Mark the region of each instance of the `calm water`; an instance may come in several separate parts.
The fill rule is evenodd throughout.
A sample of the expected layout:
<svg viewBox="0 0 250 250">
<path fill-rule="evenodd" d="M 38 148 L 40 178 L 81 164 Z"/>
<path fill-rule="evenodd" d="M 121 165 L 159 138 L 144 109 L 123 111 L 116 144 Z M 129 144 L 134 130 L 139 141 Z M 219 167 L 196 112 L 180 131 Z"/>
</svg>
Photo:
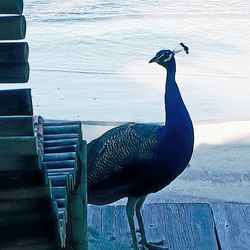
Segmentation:
<svg viewBox="0 0 250 250">
<path fill-rule="evenodd" d="M 163 94 L 164 89 L 165 71 L 156 65 L 148 65 L 149 60 L 159 49 L 174 49 L 179 42 L 185 42 L 190 48 L 190 55 L 178 55 L 177 62 L 178 66 L 177 79 L 188 108 L 194 120 L 248 118 L 250 109 L 250 79 L 249 75 L 250 55 L 250 1 L 240 0 L 205 1 L 201 0 L 185 1 L 159 1 L 139 0 L 135 1 L 107 0 L 62 0 L 25 0 L 25 13 L 28 23 L 27 39 L 30 46 L 30 62 L 32 71 L 29 86 L 33 88 L 33 98 L 36 112 L 50 118 L 59 118 L 89 120 L 117 120 L 160 121 L 164 120 Z"/>
</svg>

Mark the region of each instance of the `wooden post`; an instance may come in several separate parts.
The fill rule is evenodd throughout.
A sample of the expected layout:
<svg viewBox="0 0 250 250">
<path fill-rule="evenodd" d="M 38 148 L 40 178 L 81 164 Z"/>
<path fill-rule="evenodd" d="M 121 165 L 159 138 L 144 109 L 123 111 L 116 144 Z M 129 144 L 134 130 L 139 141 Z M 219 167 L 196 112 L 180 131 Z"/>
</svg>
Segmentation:
<svg viewBox="0 0 250 250">
<path fill-rule="evenodd" d="M 82 141 L 80 145 L 80 156 L 82 168 L 81 171 L 81 177 L 80 182 L 77 189 L 73 194 L 71 198 L 72 226 L 73 241 L 72 244 L 74 250 L 87 250 L 88 248 L 87 225 L 87 145 L 86 141 Z"/>
<path fill-rule="evenodd" d="M 26 34 L 26 20 L 24 16 L 9 16 L 7 17 L 3 16 L 5 17 L 0 17 L 0 40 L 15 40 L 24 39 Z"/>
<path fill-rule="evenodd" d="M 28 62 L 29 49 L 28 44 L 27 42 L 18 42 L 16 43 L 0 43 L 0 64 L 11 64 L 24 63 Z"/>
<path fill-rule="evenodd" d="M 0 136 L 34 136 L 33 116 L 0 116 Z"/>
<path fill-rule="evenodd" d="M 0 137 L 0 145 L 1 145 L 0 149 L 0 153 L 3 158 L 4 153 L 5 154 L 10 155 L 37 155 L 37 150 L 35 137 L 33 136 L 19 136 L 15 137 Z"/>
<path fill-rule="evenodd" d="M 0 93 L 0 116 L 13 115 L 33 115 L 33 111 L 31 95 L 31 90 L 29 89 L 18 89 L 14 90 L 1 90 Z"/>
<path fill-rule="evenodd" d="M 0 14 L 22 14 L 23 10 L 23 0 L 0 0 Z"/>
<path fill-rule="evenodd" d="M 28 63 L 25 63 L 21 64 L 9 64 L 11 65 L 6 64 L 2 64 L 0 67 L 0 83 L 24 83 L 28 82 L 29 78 L 29 74 L 30 70 L 29 65 Z"/>
</svg>

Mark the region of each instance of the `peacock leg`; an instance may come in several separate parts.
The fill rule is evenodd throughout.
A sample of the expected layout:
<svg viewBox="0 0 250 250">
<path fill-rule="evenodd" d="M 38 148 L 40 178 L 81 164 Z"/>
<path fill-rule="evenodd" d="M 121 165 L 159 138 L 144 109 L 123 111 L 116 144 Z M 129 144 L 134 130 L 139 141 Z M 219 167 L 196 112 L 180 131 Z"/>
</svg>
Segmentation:
<svg viewBox="0 0 250 250">
<path fill-rule="evenodd" d="M 139 250 L 138 242 L 137 241 L 135 225 L 134 220 L 135 208 L 137 203 L 139 199 L 134 197 L 129 197 L 128 200 L 126 207 L 126 211 L 128 220 L 131 233 L 132 241 L 132 246 L 134 250 Z"/>
<path fill-rule="evenodd" d="M 153 250 L 168 250 L 170 249 L 163 247 L 158 246 L 161 245 L 165 243 L 165 241 L 163 240 L 159 242 L 149 242 L 147 241 L 145 231 L 142 217 L 141 213 L 141 209 L 144 202 L 146 198 L 146 196 L 142 196 L 136 204 L 136 215 L 138 222 L 139 227 L 139 231 L 141 235 L 141 240 L 139 243 L 142 245 L 143 249 L 148 248 L 146 249 Z"/>
</svg>

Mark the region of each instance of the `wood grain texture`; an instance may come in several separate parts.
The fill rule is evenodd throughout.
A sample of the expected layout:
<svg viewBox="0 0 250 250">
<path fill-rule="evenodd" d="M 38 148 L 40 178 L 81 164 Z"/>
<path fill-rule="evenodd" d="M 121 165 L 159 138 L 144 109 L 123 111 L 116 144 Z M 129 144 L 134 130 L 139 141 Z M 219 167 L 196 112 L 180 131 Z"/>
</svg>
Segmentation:
<svg viewBox="0 0 250 250">
<path fill-rule="evenodd" d="M 250 204 L 230 203 L 213 203 L 212 206 L 213 214 L 217 232 L 218 237 L 220 244 L 221 250 L 250 250 Z"/>
<path fill-rule="evenodd" d="M 17 115 L 33 115 L 33 110 L 31 94 L 31 89 L 17 89 L 15 90 L 1 90 L 0 93 L 0 116 Z"/>
<path fill-rule="evenodd" d="M 0 0 L 0 14 L 22 14 L 23 10 L 23 0 Z"/>
<path fill-rule="evenodd" d="M 149 241 L 158 241 L 164 239 L 167 247 L 172 250 L 188 249 L 193 250 L 216 250 L 218 249 L 212 214 L 210 206 L 207 204 L 150 204 L 143 207 L 143 215 L 146 233 Z M 90 250 L 99 249 L 130 249 L 131 245 L 130 234 L 124 206 L 103 206 L 105 207 L 90 206 L 88 210 L 89 247 Z"/>
</svg>

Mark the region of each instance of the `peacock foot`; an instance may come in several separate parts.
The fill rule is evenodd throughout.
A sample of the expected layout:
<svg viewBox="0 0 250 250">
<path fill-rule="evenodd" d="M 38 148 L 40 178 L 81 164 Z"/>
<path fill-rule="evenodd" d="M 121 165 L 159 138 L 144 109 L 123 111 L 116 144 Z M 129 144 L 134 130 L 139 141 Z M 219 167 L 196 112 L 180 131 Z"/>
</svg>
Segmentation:
<svg viewBox="0 0 250 250">
<path fill-rule="evenodd" d="M 157 242 L 143 242 L 142 239 L 139 243 L 142 247 L 143 250 L 147 250 L 145 249 L 152 250 L 169 250 L 169 248 L 160 246 L 165 244 L 165 241 L 164 240 Z"/>
</svg>

